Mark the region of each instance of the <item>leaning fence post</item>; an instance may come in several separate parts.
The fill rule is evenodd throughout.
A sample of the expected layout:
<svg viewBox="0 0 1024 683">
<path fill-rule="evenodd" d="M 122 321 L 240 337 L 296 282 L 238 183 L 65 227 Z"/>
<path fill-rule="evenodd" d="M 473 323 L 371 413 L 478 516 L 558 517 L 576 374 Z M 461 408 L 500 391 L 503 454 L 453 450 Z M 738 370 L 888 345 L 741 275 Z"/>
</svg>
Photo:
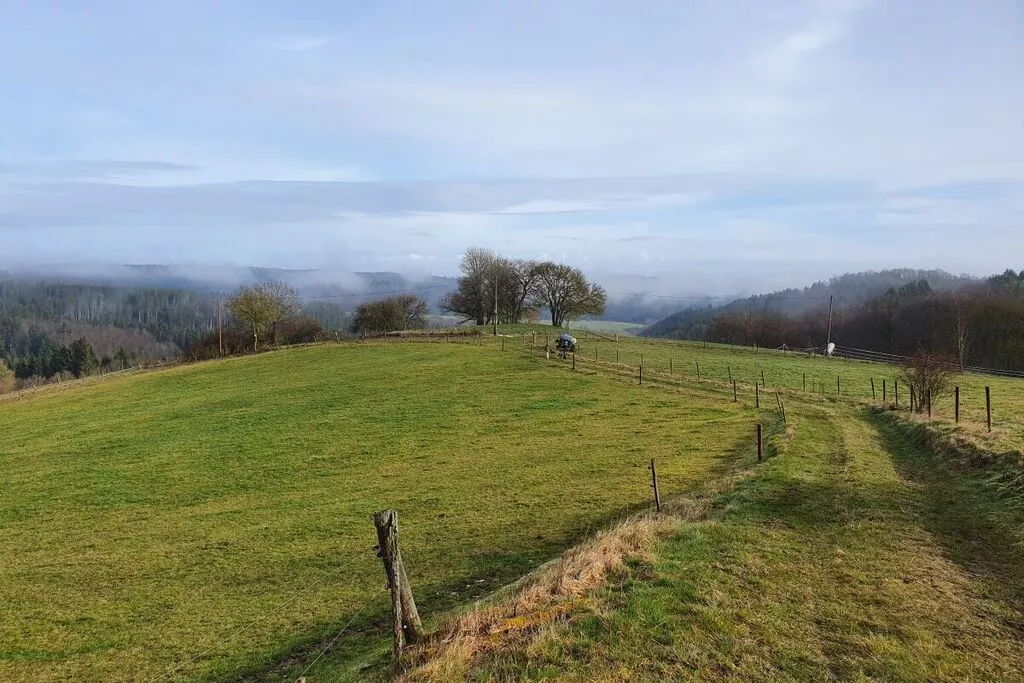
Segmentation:
<svg viewBox="0 0 1024 683">
<path fill-rule="evenodd" d="M 732 380 L 733 389 L 734 397 L 734 402 L 738 402 L 737 390 L 736 381 Z"/>
<path fill-rule="evenodd" d="M 652 483 L 651 485 L 653 489 L 655 502 L 657 511 L 661 511 L 660 497 L 655 462 L 655 461 L 652 457 L 649 468 L 651 472 L 652 479 Z"/>
<path fill-rule="evenodd" d="M 759 409 L 760 405 L 759 398 L 759 386 L 755 380 L 755 407 Z"/>
<path fill-rule="evenodd" d="M 960 387 L 956 385 L 955 390 L 955 423 L 958 424 L 960 417 Z"/>
<path fill-rule="evenodd" d="M 985 389 L 986 395 L 986 403 L 987 425 L 987 429 L 990 433 L 992 429 L 991 402 L 990 387 L 986 385 Z"/>
<path fill-rule="evenodd" d="M 577 353 L 573 352 L 572 361 L 572 368 L 575 372 L 576 368 L 576 354 Z"/>
<path fill-rule="evenodd" d="M 871 381 L 872 399 L 875 400 L 876 396 L 875 385 L 873 377 L 872 376 Z"/>
<path fill-rule="evenodd" d="M 887 400 L 887 381 L 884 377 L 882 381 L 883 397 L 883 404 L 885 404 Z"/>
<path fill-rule="evenodd" d="M 759 463 L 763 462 L 762 432 L 762 424 L 758 423 L 756 426 L 757 448 L 757 462 Z"/>
<path fill-rule="evenodd" d="M 400 663 L 403 644 L 415 644 L 423 639 L 424 633 L 402 560 L 398 538 L 397 512 L 390 510 L 374 513 L 373 520 L 377 531 L 379 556 L 382 560 L 391 592 L 393 624 L 394 650 L 396 664 Z"/>
</svg>

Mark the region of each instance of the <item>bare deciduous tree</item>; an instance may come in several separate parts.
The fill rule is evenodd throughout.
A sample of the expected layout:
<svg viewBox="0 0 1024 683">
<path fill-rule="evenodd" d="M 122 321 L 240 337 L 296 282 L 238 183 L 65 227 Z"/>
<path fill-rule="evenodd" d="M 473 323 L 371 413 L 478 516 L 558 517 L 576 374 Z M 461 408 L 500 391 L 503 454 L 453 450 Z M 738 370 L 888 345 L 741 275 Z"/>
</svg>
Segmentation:
<svg viewBox="0 0 1024 683">
<path fill-rule="evenodd" d="M 927 401 L 931 401 L 933 405 L 935 401 L 949 394 L 956 365 L 956 359 L 949 356 L 931 353 L 920 349 L 918 352 L 906 360 L 903 366 L 900 379 L 906 384 L 914 389 L 918 398 L 916 407 L 917 412 L 923 412 L 927 406 Z"/>
<path fill-rule="evenodd" d="M 966 364 L 968 351 L 970 344 L 970 334 L 968 316 L 968 302 L 961 296 L 956 296 L 953 303 L 954 311 L 954 343 L 957 353 L 959 363 L 959 367 L 962 373 Z"/>
<path fill-rule="evenodd" d="M 302 309 L 296 289 L 284 283 L 272 281 L 249 286 L 243 286 L 228 303 L 228 310 L 235 319 L 250 326 L 252 330 L 254 351 L 258 353 L 260 336 L 269 330 L 273 338 L 280 323 L 296 315 Z"/>
<path fill-rule="evenodd" d="M 537 280 L 535 300 L 536 305 L 547 307 L 551 315 L 553 327 L 561 327 L 571 319 L 576 319 L 583 315 L 599 315 L 604 312 L 607 296 L 605 290 L 598 284 L 588 282 L 581 270 L 566 265 L 549 262 L 545 262 L 536 266 Z"/>
</svg>

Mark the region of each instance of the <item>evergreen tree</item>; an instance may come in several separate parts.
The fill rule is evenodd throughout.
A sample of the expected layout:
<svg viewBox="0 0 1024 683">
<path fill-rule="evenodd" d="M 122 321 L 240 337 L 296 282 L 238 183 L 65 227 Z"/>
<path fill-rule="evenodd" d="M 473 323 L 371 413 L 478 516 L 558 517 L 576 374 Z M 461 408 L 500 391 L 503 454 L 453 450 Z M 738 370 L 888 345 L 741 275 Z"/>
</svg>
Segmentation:
<svg viewBox="0 0 1024 683">
<path fill-rule="evenodd" d="M 70 372 L 76 377 L 81 377 L 93 374 L 97 371 L 99 364 L 93 348 L 85 338 L 80 338 L 72 343 L 70 349 Z"/>
</svg>

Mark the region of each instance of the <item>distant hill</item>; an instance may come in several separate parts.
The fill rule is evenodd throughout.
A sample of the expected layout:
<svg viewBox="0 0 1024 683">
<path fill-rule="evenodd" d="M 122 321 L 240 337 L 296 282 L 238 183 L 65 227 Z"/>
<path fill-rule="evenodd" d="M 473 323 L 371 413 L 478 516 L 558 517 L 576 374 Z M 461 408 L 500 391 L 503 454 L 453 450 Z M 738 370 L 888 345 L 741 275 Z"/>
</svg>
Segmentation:
<svg viewBox="0 0 1024 683">
<path fill-rule="evenodd" d="M 872 300 L 890 290 L 923 280 L 928 282 L 934 292 L 950 291 L 978 282 L 973 276 L 951 274 L 941 270 L 892 269 L 880 271 L 867 271 L 840 275 L 825 281 L 820 281 L 801 289 L 792 288 L 735 300 L 720 306 L 691 307 L 677 312 L 649 326 L 648 333 L 652 335 L 685 339 L 701 339 L 715 317 L 725 314 L 752 312 L 768 312 L 795 315 L 818 309 L 827 309 L 830 295 L 834 297 L 834 306 L 846 308 Z"/>
</svg>

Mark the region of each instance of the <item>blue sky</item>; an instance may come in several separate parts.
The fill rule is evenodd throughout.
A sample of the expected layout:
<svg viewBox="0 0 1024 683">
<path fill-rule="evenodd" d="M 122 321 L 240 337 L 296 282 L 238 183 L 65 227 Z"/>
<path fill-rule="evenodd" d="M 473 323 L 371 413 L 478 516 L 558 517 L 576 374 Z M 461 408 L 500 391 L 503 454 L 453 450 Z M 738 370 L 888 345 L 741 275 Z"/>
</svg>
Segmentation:
<svg viewBox="0 0 1024 683">
<path fill-rule="evenodd" d="M 61 2 L 0 0 L 0 264 L 62 262 L 230 264 L 453 273 L 466 246 L 487 246 L 515 256 L 564 259 L 595 273 L 653 273 L 681 286 L 702 282 L 789 285 L 843 271 L 892 266 L 935 267 L 985 273 L 1024 265 L 1024 6 L 1016 0 L 802 0 L 478 2 L 203 2 L 198 0 Z"/>
</svg>

